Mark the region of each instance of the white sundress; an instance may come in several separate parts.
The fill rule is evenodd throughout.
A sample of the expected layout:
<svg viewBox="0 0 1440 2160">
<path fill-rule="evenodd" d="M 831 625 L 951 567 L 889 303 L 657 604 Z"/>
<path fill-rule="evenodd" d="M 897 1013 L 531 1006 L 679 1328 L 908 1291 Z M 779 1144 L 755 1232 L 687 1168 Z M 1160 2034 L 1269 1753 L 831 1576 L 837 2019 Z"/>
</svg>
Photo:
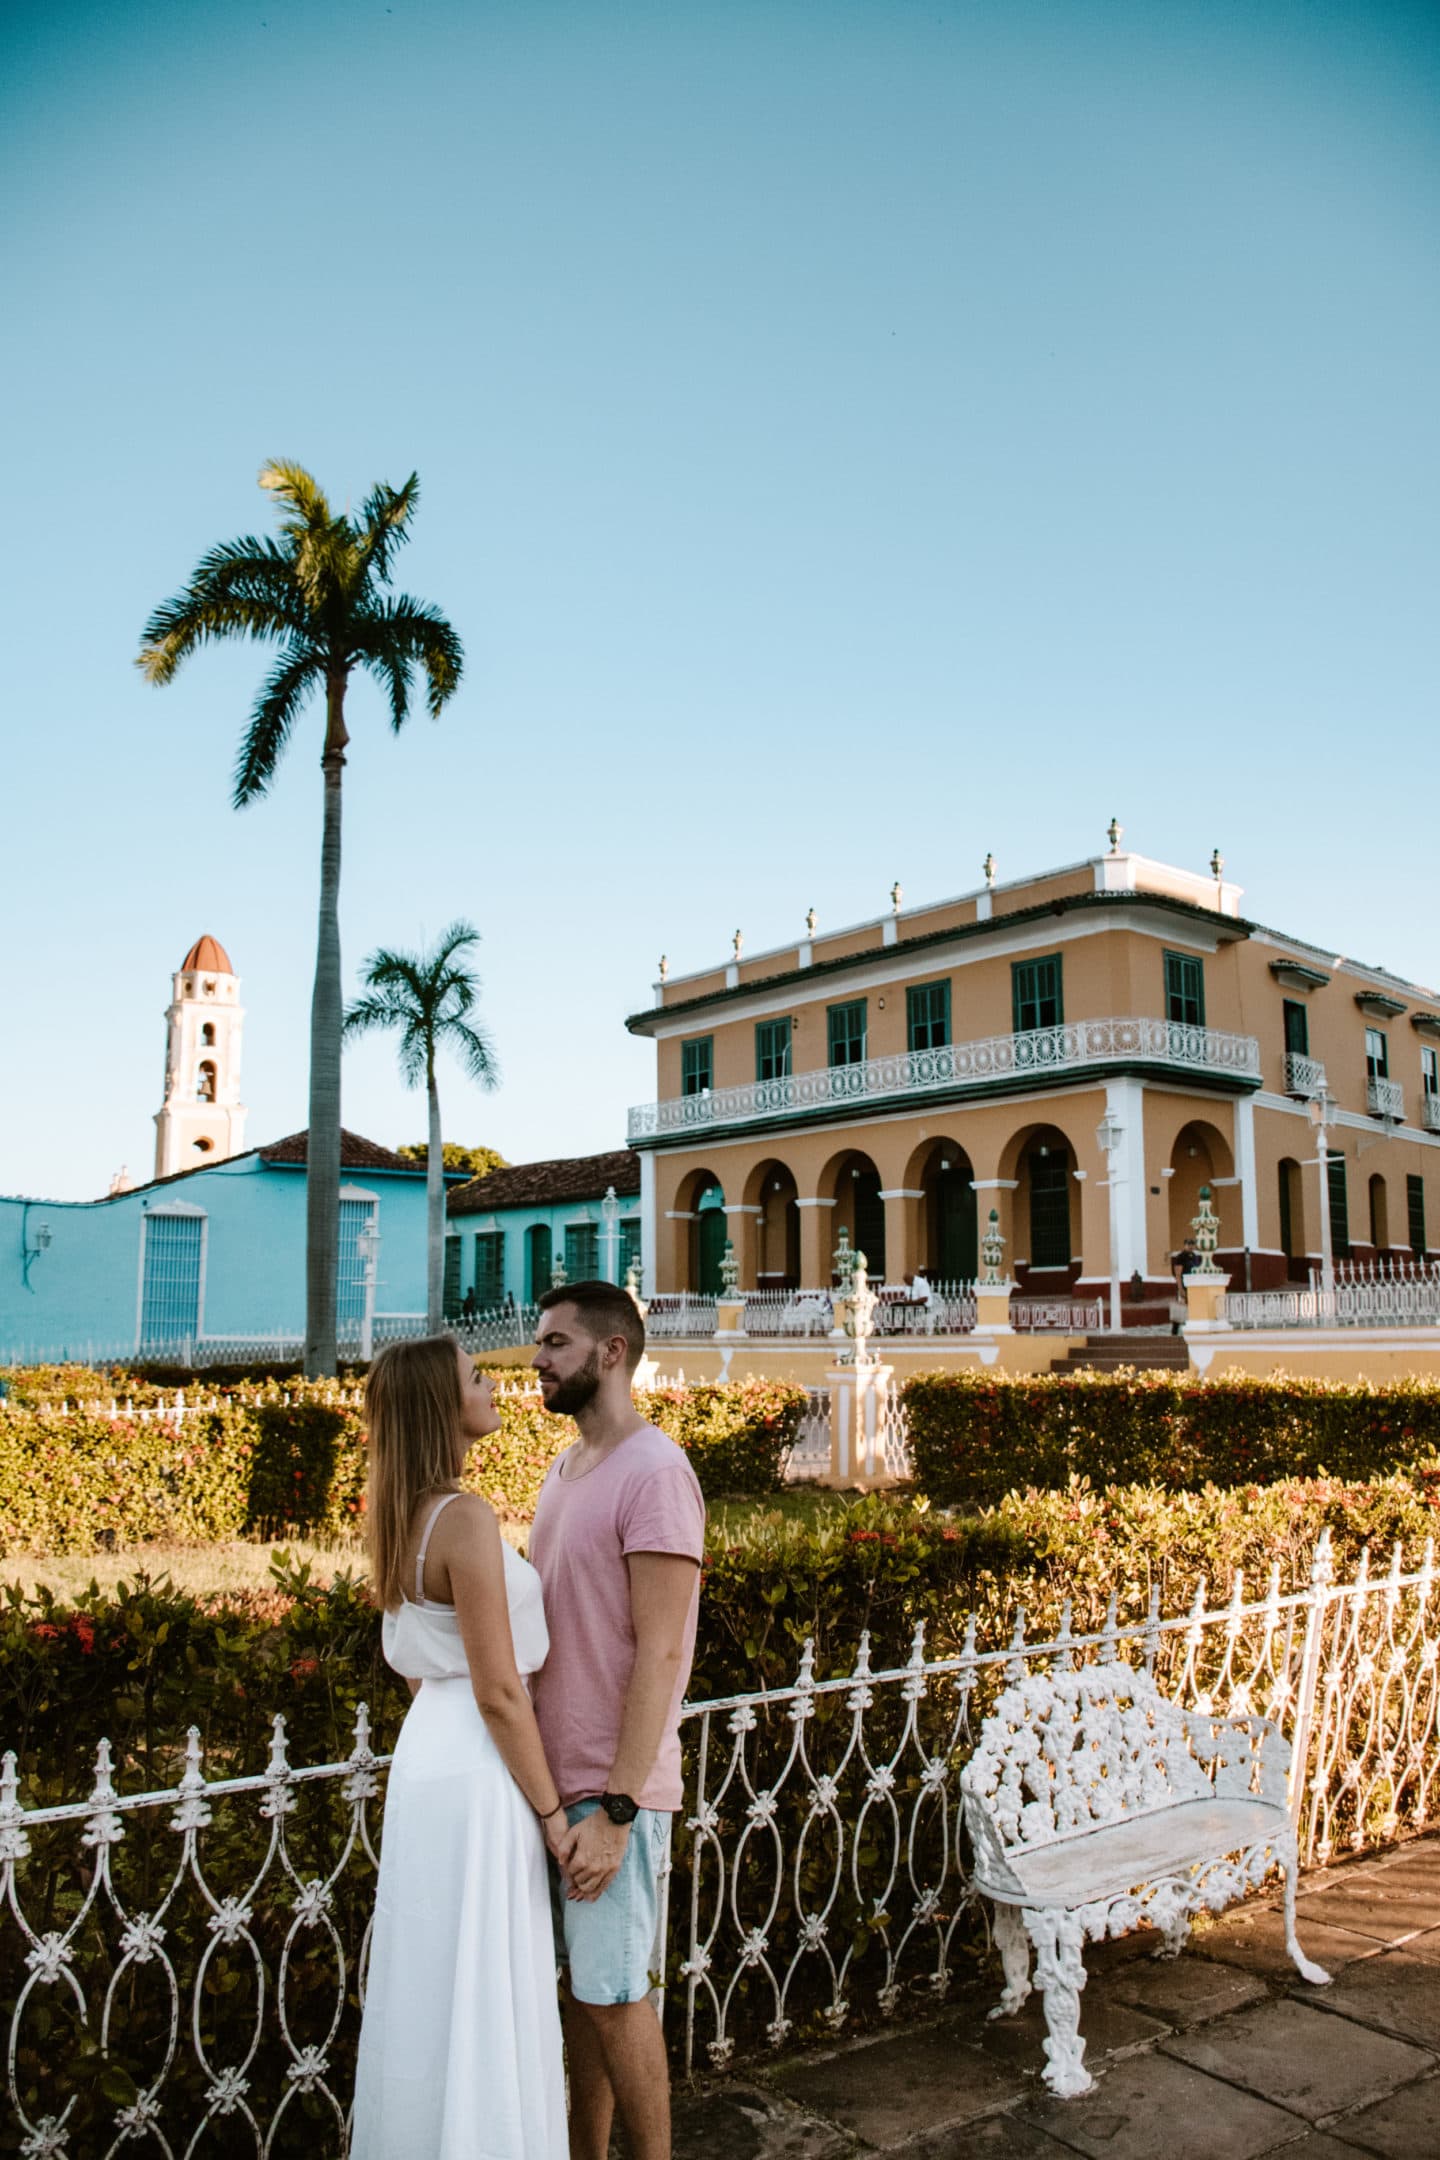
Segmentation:
<svg viewBox="0 0 1440 2160">
<path fill-rule="evenodd" d="M 416 1565 L 416 1599 L 383 1616 L 383 1648 L 397 1672 L 423 1682 L 402 1727 L 388 1781 L 371 1956 L 357 2066 L 351 2160 L 565 2160 L 568 2153 L 562 2047 L 546 1856 L 541 1825 L 507 1769 L 476 1705 L 455 1610 L 421 1596 L 425 1550 L 447 1494 L 429 1516 Z M 507 1543 L 503 1554 L 516 1669 L 527 1677 L 543 1665 L 549 1648 L 540 1577 Z"/>
</svg>

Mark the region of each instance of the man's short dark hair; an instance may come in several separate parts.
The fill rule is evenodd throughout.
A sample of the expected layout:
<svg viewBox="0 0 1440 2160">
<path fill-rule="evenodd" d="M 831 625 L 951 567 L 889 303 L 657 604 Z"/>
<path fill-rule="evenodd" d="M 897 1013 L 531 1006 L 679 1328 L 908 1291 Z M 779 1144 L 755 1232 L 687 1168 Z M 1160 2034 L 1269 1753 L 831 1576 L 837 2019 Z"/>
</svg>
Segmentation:
<svg viewBox="0 0 1440 2160">
<path fill-rule="evenodd" d="M 556 1285 L 544 1293 L 537 1302 L 539 1311 L 545 1312 L 567 1303 L 575 1305 L 584 1329 L 599 1341 L 623 1334 L 627 1344 L 626 1363 L 628 1372 L 634 1373 L 645 1351 L 645 1333 L 643 1319 L 634 1298 L 624 1288 L 602 1280 L 589 1280 L 572 1284 Z"/>
</svg>

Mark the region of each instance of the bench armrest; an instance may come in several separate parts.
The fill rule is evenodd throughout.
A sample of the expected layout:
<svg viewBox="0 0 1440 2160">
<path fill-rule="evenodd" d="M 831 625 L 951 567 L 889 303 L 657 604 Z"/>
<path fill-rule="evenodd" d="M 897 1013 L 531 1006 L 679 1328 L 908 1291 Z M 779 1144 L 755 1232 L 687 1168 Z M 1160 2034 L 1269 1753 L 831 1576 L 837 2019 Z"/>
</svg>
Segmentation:
<svg viewBox="0 0 1440 2160">
<path fill-rule="evenodd" d="M 1258 1715 L 1223 1716 L 1205 1712 L 1182 1711 L 1191 1751 L 1209 1776 L 1217 1794 L 1223 1797 L 1255 1797 L 1286 1804 L 1292 1750 L 1275 1720 Z"/>
</svg>

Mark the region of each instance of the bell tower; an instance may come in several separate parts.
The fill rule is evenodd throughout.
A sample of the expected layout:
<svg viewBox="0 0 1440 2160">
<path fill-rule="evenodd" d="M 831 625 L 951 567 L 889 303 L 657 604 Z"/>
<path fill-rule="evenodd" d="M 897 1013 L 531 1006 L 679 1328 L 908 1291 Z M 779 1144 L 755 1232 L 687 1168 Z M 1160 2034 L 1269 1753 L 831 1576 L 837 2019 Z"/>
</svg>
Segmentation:
<svg viewBox="0 0 1440 2160">
<path fill-rule="evenodd" d="M 240 1101 L 240 1056 L 244 1013 L 238 1002 L 239 983 L 226 950 L 208 933 L 194 942 L 173 978 L 172 1002 L 168 1010 L 165 1082 L 162 1107 L 156 1116 L 157 1135 L 154 1173 L 158 1178 L 241 1153 L 246 1112 Z"/>
</svg>

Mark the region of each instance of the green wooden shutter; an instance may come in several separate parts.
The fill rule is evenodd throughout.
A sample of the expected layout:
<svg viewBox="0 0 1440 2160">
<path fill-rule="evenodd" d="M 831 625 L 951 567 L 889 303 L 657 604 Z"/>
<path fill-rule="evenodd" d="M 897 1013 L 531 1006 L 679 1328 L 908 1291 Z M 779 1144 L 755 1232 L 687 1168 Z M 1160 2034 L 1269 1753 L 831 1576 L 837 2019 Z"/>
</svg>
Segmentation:
<svg viewBox="0 0 1440 2160">
<path fill-rule="evenodd" d="M 1286 1052 L 1301 1056 L 1309 1056 L 1308 1032 L 1308 1012 L 1306 1006 L 1298 1001 L 1286 999 L 1283 1004 L 1284 1038 Z"/>
<path fill-rule="evenodd" d="M 1345 1156 L 1331 1152 L 1327 1157 L 1327 1172 L 1330 1208 L 1331 1243 L 1333 1257 L 1348 1258 L 1350 1250 Z"/>
<path fill-rule="evenodd" d="M 757 1022 L 755 1033 L 756 1043 L 756 1082 L 765 1082 L 787 1077 L 790 1071 L 791 1025 L 789 1018 Z"/>
<path fill-rule="evenodd" d="M 571 1283 L 596 1280 L 599 1274 L 598 1226 L 593 1224 L 566 1225 L 564 1236 L 565 1267 L 568 1279 Z"/>
<path fill-rule="evenodd" d="M 477 1304 L 481 1310 L 491 1310 L 503 1303 L 504 1287 L 504 1232 L 487 1232 L 476 1234 L 474 1242 L 474 1289 Z"/>
<path fill-rule="evenodd" d="M 1062 957 L 1058 954 L 1012 964 L 1012 1020 L 1014 1031 L 1020 1033 L 1063 1024 Z"/>
<path fill-rule="evenodd" d="M 1412 1251 L 1418 1256 L 1423 1256 L 1427 1250 L 1426 1237 L 1424 1185 L 1423 1175 L 1409 1173 L 1406 1180 L 1409 1241 Z"/>
<path fill-rule="evenodd" d="M 942 982 L 913 986 L 907 989 L 908 1048 L 913 1051 L 942 1047 L 950 1042 L 950 982 L 946 980 Z"/>
<path fill-rule="evenodd" d="M 442 1303 L 444 1315 L 448 1320 L 458 1315 L 461 1304 L 461 1255 L 462 1239 L 457 1235 L 447 1235 L 444 1246 Z"/>
<path fill-rule="evenodd" d="M 682 1094 L 687 1096 L 705 1093 L 713 1088 L 713 1036 L 708 1036 L 682 1042 Z"/>
<path fill-rule="evenodd" d="M 1199 959 L 1192 956 L 1166 951 L 1164 957 L 1166 1016 L 1168 1020 L 1188 1025 L 1204 1026 L 1205 1020 L 1203 965 Z"/>
<path fill-rule="evenodd" d="M 862 1063 L 866 1055 L 866 1028 L 867 1012 L 866 1001 L 862 999 L 827 1008 L 828 1063 L 832 1067 Z"/>
<path fill-rule="evenodd" d="M 551 1286 L 552 1260 L 552 1239 L 549 1224 L 536 1224 L 526 1231 L 526 1302 L 535 1303 Z"/>
</svg>

